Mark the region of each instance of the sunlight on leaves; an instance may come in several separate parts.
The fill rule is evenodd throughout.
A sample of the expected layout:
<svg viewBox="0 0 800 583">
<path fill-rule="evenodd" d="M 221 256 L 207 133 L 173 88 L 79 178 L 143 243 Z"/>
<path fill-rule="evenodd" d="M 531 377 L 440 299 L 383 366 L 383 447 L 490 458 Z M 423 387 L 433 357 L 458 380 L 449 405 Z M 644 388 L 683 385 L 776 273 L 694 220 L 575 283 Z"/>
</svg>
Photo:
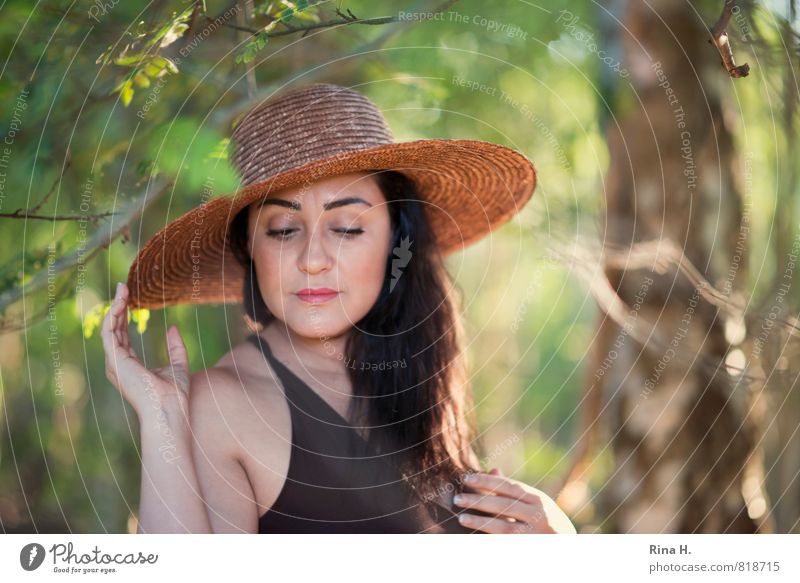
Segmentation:
<svg viewBox="0 0 800 583">
<path fill-rule="evenodd" d="M 83 319 L 84 338 L 88 339 L 93 335 L 95 330 L 101 326 L 102 321 L 111 305 L 111 302 L 105 302 L 96 305 L 86 313 Z"/>
<path fill-rule="evenodd" d="M 137 325 L 137 332 L 141 335 L 146 331 L 147 327 L 147 323 L 150 317 L 150 311 L 147 309 L 134 309 L 129 311 L 128 315 L 129 317 L 129 323 L 132 319 Z"/>
<path fill-rule="evenodd" d="M 97 329 L 101 327 L 103 319 L 112 305 L 112 301 L 99 303 L 87 312 L 83 319 L 84 338 L 88 339 L 92 337 Z M 133 322 L 136 324 L 136 330 L 140 335 L 145 333 L 150 316 L 150 310 L 146 309 L 128 309 L 128 323 Z"/>
</svg>

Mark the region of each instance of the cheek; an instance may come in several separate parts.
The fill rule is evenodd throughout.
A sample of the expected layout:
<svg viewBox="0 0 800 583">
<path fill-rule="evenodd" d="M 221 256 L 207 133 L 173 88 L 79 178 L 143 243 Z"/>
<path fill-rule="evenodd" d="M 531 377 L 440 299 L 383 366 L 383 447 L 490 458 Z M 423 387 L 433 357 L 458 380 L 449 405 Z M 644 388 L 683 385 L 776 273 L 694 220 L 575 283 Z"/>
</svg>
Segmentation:
<svg viewBox="0 0 800 583">
<path fill-rule="evenodd" d="M 338 269 L 343 286 L 347 291 L 352 307 L 366 312 L 377 299 L 384 283 L 386 264 L 389 248 L 388 240 L 372 239 L 341 253 L 337 260 Z"/>
<path fill-rule="evenodd" d="M 383 283 L 385 270 L 386 250 L 377 246 L 372 246 L 356 254 L 349 260 L 341 262 L 339 270 L 345 286 L 349 293 L 355 293 L 361 291 L 360 295 L 377 296 Z"/>
<path fill-rule="evenodd" d="M 255 253 L 254 259 L 260 292 L 267 306 L 274 314 L 278 308 L 281 296 L 285 294 L 291 281 L 288 273 L 280 273 L 281 267 L 287 268 L 290 264 L 287 260 L 286 253 L 281 257 L 280 251 L 276 252 L 263 248 Z"/>
</svg>

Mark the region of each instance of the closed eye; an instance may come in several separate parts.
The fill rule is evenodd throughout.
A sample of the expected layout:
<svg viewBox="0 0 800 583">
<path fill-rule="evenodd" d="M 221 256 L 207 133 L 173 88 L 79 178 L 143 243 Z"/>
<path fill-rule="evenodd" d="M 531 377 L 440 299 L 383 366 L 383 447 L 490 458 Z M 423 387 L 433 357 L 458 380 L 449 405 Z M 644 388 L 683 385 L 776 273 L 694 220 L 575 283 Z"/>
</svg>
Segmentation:
<svg viewBox="0 0 800 583">
<path fill-rule="evenodd" d="M 296 229 L 268 229 L 266 233 L 267 236 L 279 239 L 287 239 Z M 364 233 L 364 230 L 360 228 L 349 229 L 343 228 L 331 229 L 335 232 L 340 234 L 345 238 L 351 238 Z"/>
<path fill-rule="evenodd" d="M 298 229 L 268 229 L 266 233 L 267 236 L 280 239 L 286 239 L 289 234 L 297 230 Z"/>
<path fill-rule="evenodd" d="M 358 235 L 363 234 L 364 230 L 360 228 L 356 228 L 352 229 L 332 229 L 336 232 L 342 234 L 344 238 L 351 238 Z"/>
</svg>

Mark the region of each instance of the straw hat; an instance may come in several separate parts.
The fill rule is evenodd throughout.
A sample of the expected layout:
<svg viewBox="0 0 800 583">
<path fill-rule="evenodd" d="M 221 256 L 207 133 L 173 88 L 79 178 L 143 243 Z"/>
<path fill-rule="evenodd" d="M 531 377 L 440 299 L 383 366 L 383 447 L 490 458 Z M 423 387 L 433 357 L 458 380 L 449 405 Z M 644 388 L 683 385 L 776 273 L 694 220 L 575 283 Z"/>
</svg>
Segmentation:
<svg viewBox="0 0 800 583">
<path fill-rule="evenodd" d="M 379 109 L 369 99 L 352 89 L 330 84 L 312 84 L 273 96 L 250 111 L 232 132 L 233 160 L 245 186 L 233 195 L 213 198 L 170 223 L 153 236 L 140 251 L 129 271 L 130 307 L 155 309 L 177 304 L 242 303 L 245 270 L 236 259 L 227 243 L 228 227 L 238 212 L 273 191 L 301 186 L 326 177 L 359 171 L 395 170 L 412 178 L 425 205 L 426 214 L 442 251 L 446 255 L 480 239 L 515 215 L 531 197 L 537 180 L 534 165 L 522 154 L 509 148 L 484 141 L 439 139 L 396 142 Z"/>
</svg>

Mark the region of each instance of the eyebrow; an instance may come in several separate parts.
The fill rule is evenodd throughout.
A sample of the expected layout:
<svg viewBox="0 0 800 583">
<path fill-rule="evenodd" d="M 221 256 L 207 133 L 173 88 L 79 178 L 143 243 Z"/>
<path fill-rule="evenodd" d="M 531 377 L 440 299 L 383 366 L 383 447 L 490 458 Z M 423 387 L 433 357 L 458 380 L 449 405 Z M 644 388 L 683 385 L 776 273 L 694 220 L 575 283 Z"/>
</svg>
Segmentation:
<svg viewBox="0 0 800 583">
<path fill-rule="evenodd" d="M 324 210 L 330 210 L 352 204 L 363 204 L 369 207 L 373 206 L 361 197 L 348 197 L 328 202 L 324 206 Z M 260 203 L 259 208 L 268 205 L 272 205 L 284 207 L 294 210 L 299 211 L 302 207 L 300 203 L 296 201 L 291 201 L 275 198 L 267 198 Z"/>
</svg>

